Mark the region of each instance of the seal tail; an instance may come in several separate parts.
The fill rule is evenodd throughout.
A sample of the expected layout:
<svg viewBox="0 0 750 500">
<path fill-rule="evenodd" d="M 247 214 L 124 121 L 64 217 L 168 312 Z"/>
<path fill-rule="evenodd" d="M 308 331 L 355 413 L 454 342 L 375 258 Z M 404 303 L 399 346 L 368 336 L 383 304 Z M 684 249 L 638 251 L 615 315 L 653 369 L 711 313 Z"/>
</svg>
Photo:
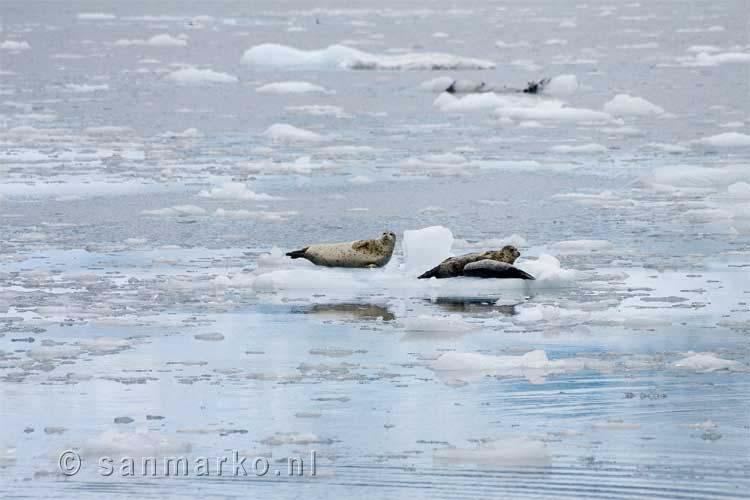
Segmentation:
<svg viewBox="0 0 750 500">
<path fill-rule="evenodd" d="M 286 253 L 286 255 L 292 258 L 293 259 L 304 258 L 306 250 L 309 248 L 305 246 L 305 248 Z"/>
</svg>

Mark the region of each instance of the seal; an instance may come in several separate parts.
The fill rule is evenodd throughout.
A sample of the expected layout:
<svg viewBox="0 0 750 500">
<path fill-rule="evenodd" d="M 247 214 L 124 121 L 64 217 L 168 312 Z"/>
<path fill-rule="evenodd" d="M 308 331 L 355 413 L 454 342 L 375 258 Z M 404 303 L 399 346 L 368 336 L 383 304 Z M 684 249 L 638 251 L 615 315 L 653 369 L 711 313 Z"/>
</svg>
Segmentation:
<svg viewBox="0 0 750 500">
<path fill-rule="evenodd" d="M 455 257 L 451 257 L 442 261 L 439 265 L 420 275 L 417 279 L 426 279 L 434 277 L 438 279 L 448 278 L 462 276 L 466 265 L 474 262 L 485 260 L 489 260 L 513 264 L 520 255 L 520 253 L 513 245 L 508 245 L 499 250 L 491 250 L 479 253 L 471 253 Z"/>
<path fill-rule="evenodd" d="M 468 276 L 484 278 L 514 279 L 531 280 L 535 280 L 535 278 L 524 271 L 515 267 L 510 264 L 493 260 L 486 259 L 467 264 L 463 270 L 463 275 Z"/>
<path fill-rule="evenodd" d="M 329 267 L 362 268 L 382 267 L 389 262 L 394 250 L 397 235 L 390 231 L 385 231 L 379 238 L 349 242 L 322 244 L 314 244 L 285 254 L 293 259 L 304 258 L 317 265 Z"/>
<path fill-rule="evenodd" d="M 500 87 L 482 82 L 478 82 L 471 80 L 463 79 L 455 80 L 443 91 L 453 94 L 476 93 L 487 93 L 491 92 L 508 94 L 509 93 L 539 94 L 544 90 L 551 80 L 550 78 L 544 78 L 540 80 L 528 82 L 526 87 L 522 89 L 504 86 Z"/>
</svg>

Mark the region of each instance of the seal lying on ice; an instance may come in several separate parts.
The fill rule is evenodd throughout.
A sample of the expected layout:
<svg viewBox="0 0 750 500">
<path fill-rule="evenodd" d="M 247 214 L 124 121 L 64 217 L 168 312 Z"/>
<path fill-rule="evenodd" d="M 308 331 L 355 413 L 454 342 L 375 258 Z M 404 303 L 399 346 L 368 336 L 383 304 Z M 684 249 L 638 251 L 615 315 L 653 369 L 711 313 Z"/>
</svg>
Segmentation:
<svg viewBox="0 0 750 500">
<path fill-rule="evenodd" d="M 492 250 L 479 253 L 472 253 L 446 259 L 437 266 L 422 274 L 417 278 L 424 279 L 435 277 L 439 279 L 456 277 L 466 275 L 482 277 L 535 279 L 522 271 L 512 266 L 516 259 L 520 256 L 520 252 L 512 245 L 508 245 L 499 250 Z M 488 264 L 487 261 L 505 264 L 510 269 L 494 267 Z M 469 264 L 482 262 L 482 265 L 469 268 L 471 275 L 464 272 Z M 521 278 L 522 274 L 530 277 Z"/>
<path fill-rule="evenodd" d="M 396 239 L 395 233 L 386 230 L 379 238 L 349 242 L 322 244 L 315 244 L 285 254 L 293 259 L 304 258 L 319 266 L 355 268 L 381 267 L 387 264 L 390 260 L 394 250 Z"/>
<path fill-rule="evenodd" d="M 535 278 L 524 271 L 506 263 L 493 260 L 486 259 L 467 264 L 463 270 L 463 275 L 484 278 L 514 279 L 535 280 Z"/>
<path fill-rule="evenodd" d="M 523 89 L 504 87 L 497 87 L 481 82 L 477 82 L 470 80 L 454 80 L 444 91 L 452 94 L 459 93 L 485 93 L 489 92 L 502 93 L 516 93 L 537 94 L 543 91 L 551 79 L 549 78 L 544 78 L 540 80 L 528 82 L 527 86 Z"/>
</svg>

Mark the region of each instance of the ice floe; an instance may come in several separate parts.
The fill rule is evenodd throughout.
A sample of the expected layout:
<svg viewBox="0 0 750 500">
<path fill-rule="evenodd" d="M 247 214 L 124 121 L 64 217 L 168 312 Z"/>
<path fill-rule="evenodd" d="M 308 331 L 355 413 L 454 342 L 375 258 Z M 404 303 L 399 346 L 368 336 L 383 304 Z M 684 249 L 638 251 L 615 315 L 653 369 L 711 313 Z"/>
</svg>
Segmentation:
<svg viewBox="0 0 750 500">
<path fill-rule="evenodd" d="M 533 466 L 543 466 L 549 464 L 552 459 L 546 443 L 540 440 L 525 438 L 510 438 L 508 439 L 484 441 L 474 448 L 441 448 L 433 450 L 433 461 L 438 464 L 471 464 L 483 466 L 516 467 Z"/>
<path fill-rule="evenodd" d="M 463 57 L 440 53 L 412 53 L 396 55 L 380 55 L 367 53 L 342 45 L 332 45 L 324 49 L 316 50 L 304 50 L 277 44 L 267 43 L 251 47 L 243 55 L 241 61 L 247 65 L 295 68 L 334 68 L 360 70 L 444 70 L 493 69 L 496 65 L 490 61 Z"/>
<path fill-rule="evenodd" d="M 187 36 L 183 35 L 176 37 L 164 33 L 162 34 L 155 35 L 150 38 L 145 40 L 141 39 L 120 39 L 115 42 L 116 46 L 124 47 L 133 46 L 164 47 L 164 48 L 177 47 L 186 47 L 188 43 L 187 40 Z"/>
<path fill-rule="evenodd" d="M 265 193 L 257 193 L 249 189 L 247 184 L 239 182 L 227 182 L 218 187 L 214 187 L 208 190 L 202 190 L 199 194 L 199 196 L 207 198 L 230 200 L 240 200 L 267 201 L 280 200 L 285 198 L 273 196 Z"/>
<path fill-rule="evenodd" d="M 193 67 L 188 67 L 171 72 L 164 77 L 165 80 L 181 84 L 189 85 L 193 85 L 221 83 L 234 83 L 238 82 L 238 78 L 230 74 L 207 69 L 201 69 Z"/>
<path fill-rule="evenodd" d="M 299 128 L 289 124 L 277 123 L 267 128 L 263 135 L 277 142 L 318 142 L 328 140 L 325 136 L 305 129 Z"/>
<path fill-rule="evenodd" d="M 260 93 L 279 94 L 293 94 L 316 93 L 330 93 L 324 87 L 305 81 L 286 81 L 284 82 L 279 82 L 266 84 L 261 86 L 256 89 L 256 92 Z"/>
<path fill-rule="evenodd" d="M 626 94 L 618 94 L 604 105 L 604 111 L 610 114 L 618 116 L 639 116 L 660 115 L 666 113 L 663 108 L 652 103 L 647 100 L 640 97 L 633 96 Z"/>
</svg>

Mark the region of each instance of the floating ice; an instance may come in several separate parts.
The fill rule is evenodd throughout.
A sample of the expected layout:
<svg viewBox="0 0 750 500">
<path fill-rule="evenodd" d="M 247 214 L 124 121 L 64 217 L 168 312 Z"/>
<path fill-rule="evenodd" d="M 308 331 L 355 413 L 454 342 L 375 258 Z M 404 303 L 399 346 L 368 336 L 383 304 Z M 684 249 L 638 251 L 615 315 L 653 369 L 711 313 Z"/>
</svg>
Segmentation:
<svg viewBox="0 0 750 500">
<path fill-rule="evenodd" d="M 624 422 L 620 420 L 607 420 L 609 421 L 595 422 L 592 425 L 593 428 L 601 430 L 635 430 L 640 429 L 641 425 L 637 423 L 632 423 Z"/>
<path fill-rule="evenodd" d="M 453 234 L 449 229 L 442 226 L 433 226 L 418 230 L 410 230 L 404 231 L 402 247 L 404 255 L 406 272 L 412 274 L 420 274 L 439 264 L 443 260 L 453 255 L 451 249 L 453 242 Z"/>
<path fill-rule="evenodd" d="M 94 85 L 86 84 L 66 84 L 65 88 L 73 92 L 82 93 L 94 92 L 98 91 L 109 90 L 109 84 L 98 84 Z"/>
<path fill-rule="evenodd" d="M 243 200 L 262 201 L 280 200 L 284 198 L 274 196 L 264 193 L 257 193 L 249 189 L 245 183 L 237 182 L 227 182 L 218 187 L 214 187 L 209 190 L 202 190 L 199 194 L 199 196 L 208 198 L 219 199 Z"/>
<path fill-rule="evenodd" d="M 553 77 L 543 89 L 544 94 L 561 97 L 571 95 L 578 89 L 578 82 L 576 76 L 571 74 L 564 74 Z"/>
<path fill-rule="evenodd" d="M 0 44 L 0 50 L 17 51 L 29 50 L 31 48 L 27 41 L 20 41 L 6 40 Z"/>
<path fill-rule="evenodd" d="M 682 66 L 689 67 L 711 67 L 726 64 L 737 64 L 750 63 L 750 53 L 742 52 L 725 52 L 717 53 L 701 52 L 692 57 L 678 57 L 677 60 Z"/>
<path fill-rule="evenodd" d="M 317 142 L 326 140 L 326 137 L 314 132 L 300 128 L 288 124 L 278 123 L 270 126 L 263 134 L 265 136 L 277 142 Z"/>
<path fill-rule="evenodd" d="M 152 210 L 144 210 L 142 213 L 146 215 L 171 216 L 181 216 L 202 215 L 206 215 L 206 210 L 200 207 L 193 205 L 178 205 L 176 206 Z"/>
<path fill-rule="evenodd" d="M 280 82 L 267 84 L 257 88 L 256 92 L 260 93 L 283 94 L 318 93 L 329 93 L 324 87 L 304 81 L 287 81 L 285 82 Z"/>
<path fill-rule="evenodd" d="M 82 20 L 112 20 L 116 18 L 116 16 L 112 14 L 108 13 L 92 12 L 86 12 L 84 13 L 79 13 L 76 15 L 77 19 Z"/>
<path fill-rule="evenodd" d="M 642 98 L 628 95 L 629 94 L 618 94 L 604 105 L 604 111 L 613 115 L 624 116 L 630 115 L 639 116 L 660 115 L 664 113 L 664 109 Z"/>
<path fill-rule="evenodd" d="M 467 464 L 515 467 L 547 465 L 551 460 L 546 444 L 538 440 L 522 438 L 507 439 L 483 442 L 477 448 L 442 448 L 433 450 L 433 461 L 445 464 Z"/>
<path fill-rule="evenodd" d="M 271 446 L 278 446 L 288 444 L 299 445 L 322 444 L 330 444 L 334 441 L 329 438 L 322 438 L 313 433 L 285 432 L 278 432 L 273 435 L 263 439 L 259 442 Z"/>
<path fill-rule="evenodd" d="M 316 116 L 332 116 L 338 118 L 351 118 L 351 115 L 345 112 L 342 107 L 331 105 L 301 105 L 299 106 L 287 106 L 286 109 L 290 111 L 298 112 Z"/>
<path fill-rule="evenodd" d="M 332 45 L 322 50 L 303 50 L 283 45 L 267 43 L 251 47 L 243 55 L 241 61 L 248 65 L 299 68 L 319 67 L 364 70 L 402 70 L 493 69 L 496 65 L 489 61 L 438 53 L 412 53 L 397 55 L 377 55 L 364 52 L 341 45 Z"/>
<path fill-rule="evenodd" d="M 420 84 L 420 89 L 432 92 L 443 92 L 454 82 L 454 78 L 447 76 L 442 76 L 424 82 Z"/>
<path fill-rule="evenodd" d="M 588 154 L 603 153 L 608 151 L 608 148 L 600 144 L 594 143 L 590 143 L 586 144 L 573 146 L 569 145 L 560 145 L 551 147 L 551 151 L 560 153 L 571 154 Z"/>
<path fill-rule="evenodd" d="M 694 142 L 704 145 L 721 148 L 750 147 L 750 135 L 737 132 L 728 132 L 703 138 Z"/>
<path fill-rule="evenodd" d="M 114 45 L 123 47 L 130 46 L 168 47 L 183 47 L 187 46 L 187 38 L 184 34 L 178 37 L 174 37 L 168 34 L 158 34 L 146 40 L 138 39 L 121 39 L 116 41 Z"/>
<path fill-rule="evenodd" d="M 86 440 L 81 447 L 81 455 L 90 458 L 102 456 L 108 456 L 119 457 L 124 456 L 135 457 L 158 457 L 182 453 L 190 452 L 192 447 L 190 442 L 177 440 L 173 437 L 156 432 L 120 432 L 111 430 L 104 432 L 93 438 Z"/>
<path fill-rule="evenodd" d="M 228 83 L 234 83 L 239 82 L 237 78 L 229 74 L 208 69 L 201 69 L 190 67 L 177 70 L 170 73 L 165 76 L 165 80 L 175 82 L 181 84 L 185 84 Z"/>
<path fill-rule="evenodd" d="M 737 361 L 719 358 L 716 354 L 708 352 L 709 353 L 697 353 L 686 357 L 673 363 L 674 367 L 703 372 L 711 372 L 721 370 L 735 371 L 743 366 Z"/>
</svg>

